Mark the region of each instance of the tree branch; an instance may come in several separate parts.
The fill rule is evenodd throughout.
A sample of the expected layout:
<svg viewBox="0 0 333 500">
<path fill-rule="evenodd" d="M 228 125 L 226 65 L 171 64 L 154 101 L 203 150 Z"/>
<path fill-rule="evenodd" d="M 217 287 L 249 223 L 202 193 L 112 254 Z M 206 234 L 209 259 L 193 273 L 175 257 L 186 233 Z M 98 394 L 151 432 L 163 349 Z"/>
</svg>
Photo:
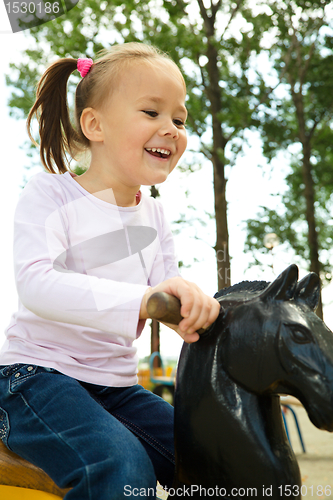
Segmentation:
<svg viewBox="0 0 333 500">
<path fill-rule="evenodd" d="M 199 6 L 200 12 L 206 26 L 210 25 L 209 24 L 210 19 L 207 13 L 207 11 L 204 5 L 202 0 L 197 0 L 197 2 Z"/>
<path fill-rule="evenodd" d="M 212 17 L 214 20 L 215 22 L 216 16 L 216 15 L 222 4 L 222 0 L 218 0 L 214 5 L 212 0 L 211 1 L 211 5 Z"/>
<path fill-rule="evenodd" d="M 233 19 L 240 8 L 241 4 L 242 4 L 243 0 L 237 0 L 237 2 L 234 8 L 231 13 L 230 17 L 226 26 L 224 30 L 224 33 L 226 33 Z"/>
<path fill-rule="evenodd" d="M 313 121 L 315 122 L 310 130 L 308 135 L 309 141 L 311 140 L 317 127 L 321 122 L 327 113 L 327 110 L 323 110 L 318 119 Z M 330 118 L 329 116 L 329 120 L 330 122 Z"/>
<path fill-rule="evenodd" d="M 301 82 L 303 85 L 304 78 L 308 70 L 314 51 L 315 47 L 316 47 L 316 43 L 318 39 L 319 33 L 320 28 L 323 26 L 325 20 L 321 19 L 321 22 L 317 30 L 316 37 L 312 44 L 311 45 L 308 55 L 308 59 L 307 59 L 302 71 L 301 70 L 300 75 Z"/>
</svg>

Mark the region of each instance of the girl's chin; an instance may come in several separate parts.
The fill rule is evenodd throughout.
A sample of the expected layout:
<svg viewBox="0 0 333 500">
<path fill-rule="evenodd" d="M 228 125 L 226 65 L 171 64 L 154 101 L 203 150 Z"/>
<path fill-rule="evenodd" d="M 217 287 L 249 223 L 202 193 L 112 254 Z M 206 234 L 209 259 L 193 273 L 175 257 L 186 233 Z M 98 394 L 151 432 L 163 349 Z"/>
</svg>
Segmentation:
<svg viewBox="0 0 333 500">
<path fill-rule="evenodd" d="M 157 178 L 154 180 L 147 180 L 141 183 L 142 186 L 151 186 L 159 184 L 161 184 L 166 181 L 166 180 L 168 176 L 166 175 L 167 176 Z"/>
<path fill-rule="evenodd" d="M 145 182 L 142 182 L 142 185 L 149 185 L 151 186 L 156 184 L 160 184 L 164 182 L 165 182 L 168 177 L 170 172 L 169 171 L 165 171 L 163 172 L 155 173 L 155 174 L 150 176 L 146 178 Z"/>
</svg>

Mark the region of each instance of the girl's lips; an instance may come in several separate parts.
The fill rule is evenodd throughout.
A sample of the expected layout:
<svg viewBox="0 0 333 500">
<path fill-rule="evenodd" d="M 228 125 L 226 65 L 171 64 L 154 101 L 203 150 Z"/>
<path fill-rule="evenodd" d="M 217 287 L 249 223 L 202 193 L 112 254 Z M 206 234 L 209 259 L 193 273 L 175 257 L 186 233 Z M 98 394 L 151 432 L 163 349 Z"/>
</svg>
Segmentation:
<svg viewBox="0 0 333 500">
<path fill-rule="evenodd" d="M 145 151 L 152 156 L 162 159 L 167 159 L 171 156 L 171 152 L 169 150 L 169 153 L 165 153 L 163 148 L 163 152 L 162 152 L 156 148 L 145 148 Z"/>
</svg>

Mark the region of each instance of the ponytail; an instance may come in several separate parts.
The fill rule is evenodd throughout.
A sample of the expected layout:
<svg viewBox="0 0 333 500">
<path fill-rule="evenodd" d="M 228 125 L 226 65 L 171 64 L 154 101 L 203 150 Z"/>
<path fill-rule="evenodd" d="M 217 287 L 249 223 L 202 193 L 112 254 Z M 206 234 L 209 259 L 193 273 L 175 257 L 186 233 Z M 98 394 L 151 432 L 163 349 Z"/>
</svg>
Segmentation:
<svg viewBox="0 0 333 500">
<path fill-rule="evenodd" d="M 46 71 L 38 84 L 36 96 L 36 101 L 28 116 L 27 123 L 28 134 L 33 143 L 38 145 L 32 136 L 31 121 L 35 115 L 39 123 L 40 147 L 40 155 L 42 163 L 49 172 L 56 173 L 55 165 L 58 169 L 59 173 L 65 173 L 69 167 L 66 153 L 73 157 L 82 146 L 82 139 L 72 125 L 70 120 L 67 99 L 67 82 L 72 72 L 77 69 L 77 60 L 70 58 L 66 58 L 58 61 L 51 65 Z"/>
</svg>

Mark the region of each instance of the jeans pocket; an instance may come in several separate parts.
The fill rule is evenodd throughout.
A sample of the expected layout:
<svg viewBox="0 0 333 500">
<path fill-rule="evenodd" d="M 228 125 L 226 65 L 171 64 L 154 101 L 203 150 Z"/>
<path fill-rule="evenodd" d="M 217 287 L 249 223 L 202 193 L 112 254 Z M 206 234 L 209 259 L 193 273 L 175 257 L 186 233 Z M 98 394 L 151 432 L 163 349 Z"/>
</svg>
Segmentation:
<svg viewBox="0 0 333 500">
<path fill-rule="evenodd" d="M 15 365 L 15 369 L 10 373 L 10 392 L 16 392 L 21 385 L 28 379 L 35 375 L 39 367 L 36 365 L 25 365 L 21 364 L 19 365 Z"/>
<path fill-rule="evenodd" d="M 8 448 L 8 438 L 10 429 L 8 413 L 2 408 L 0 406 L 0 440 L 4 442 L 4 443 Z"/>
</svg>

